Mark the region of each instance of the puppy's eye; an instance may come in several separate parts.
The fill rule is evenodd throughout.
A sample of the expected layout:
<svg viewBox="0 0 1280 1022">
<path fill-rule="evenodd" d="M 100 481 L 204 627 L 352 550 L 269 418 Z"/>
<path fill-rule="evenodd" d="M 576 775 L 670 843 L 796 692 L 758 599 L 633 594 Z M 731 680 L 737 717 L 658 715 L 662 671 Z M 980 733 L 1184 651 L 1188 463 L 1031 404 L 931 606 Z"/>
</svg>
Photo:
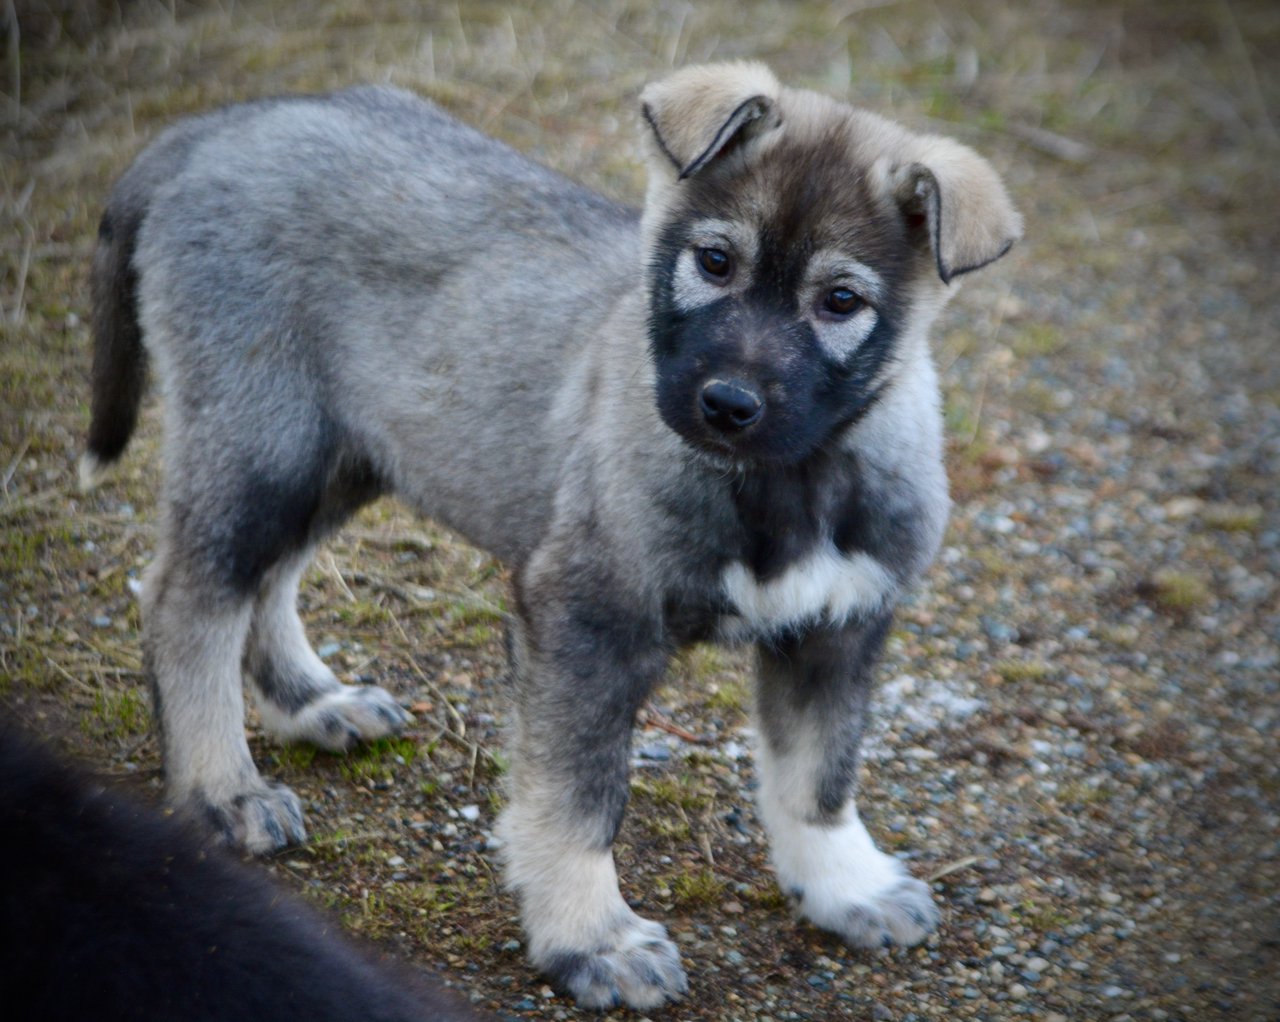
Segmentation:
<svg viewBox="0 0 1280 1022">
<path fill-rule="evenodd" d="M 726 282 L 732 270 L 732 259 L 725 251 L 715 248 L 698 248 L 695 253 L 698 266 L 705 278 L 716 283 L 722 283 Z"/>
<path fill-rule="evenodd" d="M 846 288 L 836 288 L 827 295 L 824 301 L 823 307 L 826 312 L 839 317 L 846 317 L 860 310 L 865 304 L 862 298 L 854 292 Z"/>
</svg>

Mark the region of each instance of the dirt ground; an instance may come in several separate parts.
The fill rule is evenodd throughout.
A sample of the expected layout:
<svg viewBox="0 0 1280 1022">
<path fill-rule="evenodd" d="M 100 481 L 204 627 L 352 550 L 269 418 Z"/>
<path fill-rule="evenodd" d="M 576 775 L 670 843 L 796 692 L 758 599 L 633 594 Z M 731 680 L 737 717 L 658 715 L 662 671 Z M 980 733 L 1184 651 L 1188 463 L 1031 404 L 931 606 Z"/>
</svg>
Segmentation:
<svg viewBox="0 0 1280 1022">
<path fill-rule="evenodd" d="M 912 2 L 598 2 L 418 4 L 388 0 L 187 2 L 23 0 L 0 7 L 5 55 L 0 81 L 0 699 L 8 711 L 103 771 L 158 796 L 158 766 L 140 661 L 136 588 L 153 549 L 159 426 L 155 399 L 118 472 L 90 496 L 75 492 L 75 463 L 88 422 L 88 261 L 106 188 L 150 136 L 178 116 L 235 99 L 373 80 L 406 85 L 566 173 L 632 202 L 642 195 L 635 97 L 646 80 L 677 64 L 744 56 L 768 60 L 781 77 L 974 145 L 999 167 L 1027 218 L 1027 240 L 966 286 L 935 332 L 945 389 L 955 513 L 939 564 L 900 615 L 885 658 L 861 797 L 871 833 L 932 882 L 945 914 L 941 930 L 919 949 L 856 952 L 796 921 L 774 882 L 751 794 L 748 656 L 704 646 L 687 652 L 641 716 L 631 811 L 618 848 L 625 895 L 674 934 L 690 974 L 690 996 L 654 1019 L 1274 1020 L 1280 1017 L 1280 485 L 1280 60 L 1280 6 L 1270 3 Z M 346 681 L 386 684 L 416 716 L 406 735 L 343 758 L 251 740 L 259 765 L 303 796 L 311 840 L 265 864 L 281 881 L 337 912 L 350 930 L 436 970 L 503 1018 L 586 1018 L 525 965 L 513 900 L 500 887 L 491 835 L 504 773 L 503 567 L 390 500 L 365 510 L 318 559 L 303 585 L 304 614 L 317 649 Z"/>
</svg>

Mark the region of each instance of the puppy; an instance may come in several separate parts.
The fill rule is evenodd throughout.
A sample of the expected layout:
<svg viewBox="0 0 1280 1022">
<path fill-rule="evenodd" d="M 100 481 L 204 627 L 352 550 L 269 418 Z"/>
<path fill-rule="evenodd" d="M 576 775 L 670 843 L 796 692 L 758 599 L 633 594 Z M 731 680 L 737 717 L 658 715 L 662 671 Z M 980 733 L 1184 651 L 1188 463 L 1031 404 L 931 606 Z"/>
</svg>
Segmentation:
<svg viewBox="0 0 1280 1022">
<path fill-rule="evenodd" d="M 0 1002 L 25 1017 L 55 1022 L 121 1019 L 176 1019 L 224 1022 L 258 1019 L 276 1022 L 346 1022 L 356 1019 L 408 1022 L 480 1022 L 471 1009 L 425 976 L 384 963 L 336 935 L 338 926 L 280 890 L 257 870 L 232 860 L 223 849 L 208 849 L 193 829 L 60 764 L 46 751 L 6 725 L 0 727 L 0 867 L 7 883 L 0 904 Z"/>
<path fill-rule="evenodd" d="M 297 798 L 258 776 L 242 734 L 242 667 L 270 733 L 338 749 L 401 727 L 402 711 L 381 689 L 342 686 L 309 647 L 295 609 L 296 585 L 315 545 L 366 500 L 392 492 L 506 560 L 515 576 L 511 647 L 517 700 L 508 806 L 500 822 L 508 883 L 518 895 L 532 961 L 587 1006 L 655 1007 L 687 988 L 677 951 L 660 924 L 640 918 L 620 896 L 611 849 L 628 797 L 628 748 L 634 715 L 675 649 L 715 637 L 756 644 L 759 802 L 779 880 L 807 918 L 856 946 L 920 942 L 939 919 L 927 887 L 875 847 L 859 818 L 853 792 L 873 666 L 897 600 L 935 556 L 948 511 L 937 383 L 926 332 L 960 276 L 1000 258 L 1020 234 L 1020 220 L 993 168 L 962 144 L 909 131 L 821 95 L 782 87 L 765 66 L 742 63 L 687 68 L 647 87 L 641 97 L 650 179 L 642 213 L 626 208 L 535 164 L 402 90 L 378 87 L 244 104 L 181 123 L 156 139 L 118 183 L 106 209 L 94 265 L 95 385 L 85 478 L 119 456 L 134 425 L 148 352 L 163 388 L 167 460 L 159 552 L 144 585 L 145 657 L 158 709 L 169 795 L 258 853 L 304 837 Z"/>
</svg>

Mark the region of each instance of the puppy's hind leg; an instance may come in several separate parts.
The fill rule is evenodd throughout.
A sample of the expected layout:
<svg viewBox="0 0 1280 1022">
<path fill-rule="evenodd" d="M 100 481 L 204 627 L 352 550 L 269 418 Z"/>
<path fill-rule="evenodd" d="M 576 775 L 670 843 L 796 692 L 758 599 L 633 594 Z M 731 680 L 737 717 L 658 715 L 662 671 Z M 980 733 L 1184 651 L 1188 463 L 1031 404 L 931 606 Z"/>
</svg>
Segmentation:
<svg viewBox="0 0 1280 1022">
<path fill-rule="evenodd" d="M 292 716 L 338 683 L 307 647 L 292 603 L 308 547 L 376 488 L 370 472 L 338 473 L 334 430 L 285 374 L 261 374 L 241 382 L 214 428 L 208 428 L 208 413 L 180 387 L 170 388 L 163 550 L 144 587 L 145 646 L 162 736 L 168 798 L 200 814 L 233 843 L 260 854 L 305 838 L 299 799 L 286 787 L 263 780 L 252 763 L 244 733 L 243 670 L 246 659 L 258 661 L 261 689 L 292 700 Z M 288 430 L 252 419 L 261 407 L 273 408 Z M 252 651 L 247 644 L 251 628 L 256 632 Z M 373 696 L 372 706 L 390 700 Z"/>
<path fill-rule="evenodd" d="M 209 584 L 208 575 L 186 549 L 168 542 L 149 572 L 144 586 L 145 658 L 162 745 L 168 799 L 210 825 L 232 843 L 259 855 L 306 838 L 300 802 L 289 788 L 263 780 L 253 763 L 245 736 L 241 662 L 253 606 L 252 595 Z"/>
<path fill-rule="evenodd" d="M 358 743 L 398 732 L 409 718 L 388 692 L 375 686 L 343 685 L 310 646 L 296 607 L 298 584 L 310 558 L 309 549 L 283 558 L 264 577 L 254 609 L 245 663 L 265 730 L 283 742 L 306 742 L 339 753 Z"/>
<path fill-rule="evenodd" d="M 926 883 L 911 876 L 897 860 L 877 849 L 859 817 L 854 798 L 859 747 L 870 689 L 870 670 L 891 619 L 887 613 L 876 620 L 854 622 L 760 645 L 757 705 L 762 743 L 758 751 L 760 811 L 771 841 L 771 852 L 781 888 L 799 901 L 801 915 L 856 947 L 919 944 L 936 926 L 940 917 Z"/>
</svg>

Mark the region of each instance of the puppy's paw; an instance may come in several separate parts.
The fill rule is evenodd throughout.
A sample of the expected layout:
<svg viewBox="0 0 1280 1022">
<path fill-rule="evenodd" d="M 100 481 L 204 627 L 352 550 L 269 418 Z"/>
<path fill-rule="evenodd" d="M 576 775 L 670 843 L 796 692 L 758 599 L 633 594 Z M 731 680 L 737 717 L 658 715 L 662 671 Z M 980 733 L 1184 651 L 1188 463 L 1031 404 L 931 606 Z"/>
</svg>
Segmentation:
<svg viewBox="0 0 1280 1022">
<path fill-rule="evenodd" d="M 588 951 L 562 951 L 547 955 L 540 967 L 557 985 L 571 994 L 581 1007 L 593 1009 L 608 1009 L 622 1004 L 641 1010 L 654 1008 L 687 994 L 688 984 L 676 947 L 660 924 L 633 915 L 610 936 L 604 946 Z"/>
<path fill-rule="evenodd" d="M 799 891 L 801 914 L 819 926 L 835 933 L 853 947 L 872 948 L 893 945 L 913 946 L 924 940 L 940 923 L 940 914 L 927 884 L 907 873 L 898 861 L 876 850 L 859 864 L 864 868 L 845 871 L 808 885 Z"/>
<path fill-rule="evenodd" d="M 260 781 L 251 788 L 215 802 L 205 794 L 193 800 L 196 811 L 209 823 L 223 841 L 257 855 L 264 855 L 288 846 L 304 843 L 306 835 L 301 804 L 296 794 L 285 785 L 273 782 Z"/>
<path fill-rule="evenodd" d="M 904 875 L 896 882 L 876 893 L 870 900 L 846 907 L 838 926 L 831 927 L 848 945 L 869 948 L 893 945 L 912 946 L 924 940 L 940 923 L 940 914 L 927 884 L 916 878 Z"/>
<path fill-rule="evenodd" d="M 264 724 L 278 739 L 291 742 L 306 742 L 332 752 L 344 752 L 361 742 L 399 733 L 412 718 L 387 691 L 374 686 L 342 685 L 319 694 L 309 703 L 290 714 L 263 714 Z"/>
</svg>

